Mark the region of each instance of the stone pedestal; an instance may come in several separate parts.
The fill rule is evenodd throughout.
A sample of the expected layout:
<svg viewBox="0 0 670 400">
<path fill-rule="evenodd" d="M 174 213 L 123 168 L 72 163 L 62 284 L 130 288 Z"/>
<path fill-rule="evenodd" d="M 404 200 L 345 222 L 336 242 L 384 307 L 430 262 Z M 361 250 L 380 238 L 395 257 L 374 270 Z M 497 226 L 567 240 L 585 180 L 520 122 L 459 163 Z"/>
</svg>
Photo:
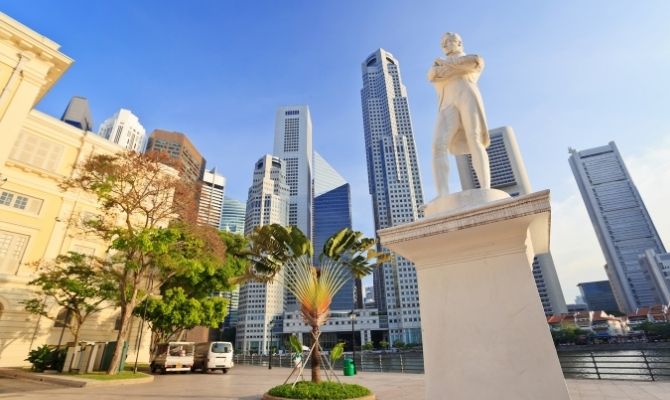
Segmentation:
<svg viewBox="0 0 670 400">
<path fill-rule="evenodd" d="M 450 210 L 439 203 L 452 205 L 452 201 L 435 201 L 426 207 L 426 219 L 378 231 L 383 245 L 415 263 L 419 287 L 426 382 L 426 399 L 471 400 L 565 400 L 569 397 L 532 274 L 532 262 L 534 254 L 548 251 L 550 218 L 549 191 L 543 191 L 513 198 L 503 198 L 467 208 L 461 207 Z"/>
</svg>

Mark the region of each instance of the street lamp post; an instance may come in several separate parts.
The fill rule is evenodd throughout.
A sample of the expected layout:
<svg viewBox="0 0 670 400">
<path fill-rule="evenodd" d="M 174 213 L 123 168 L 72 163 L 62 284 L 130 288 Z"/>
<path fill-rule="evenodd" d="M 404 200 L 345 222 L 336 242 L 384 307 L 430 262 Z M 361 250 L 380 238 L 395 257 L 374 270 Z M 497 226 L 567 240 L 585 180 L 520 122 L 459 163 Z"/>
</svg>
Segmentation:
<svg viewBox="0 0 670 400">
<path fill-rule="evenodd" d="M 356 315 L 354 310 L 352 310 L 349 315 L 351 319 L 352 333 L 352 347 L 353 357 L 352 355 L 354 369 L 354 373 L 356 373 L 357 369 L 356 368 L 355 358 L 356 354 L 355 349 L 355 325 Z"/>
<path fill-rule="evenodd" d="M 272 349 L 273 333 L 274 323 L 274 319 L 272 319 L 269 323 L 268 325 L 270 330 L 270 337 L 269 350 L 268 369 L 272 369 L 272 353 L 273 353 Z"/>
</svg>

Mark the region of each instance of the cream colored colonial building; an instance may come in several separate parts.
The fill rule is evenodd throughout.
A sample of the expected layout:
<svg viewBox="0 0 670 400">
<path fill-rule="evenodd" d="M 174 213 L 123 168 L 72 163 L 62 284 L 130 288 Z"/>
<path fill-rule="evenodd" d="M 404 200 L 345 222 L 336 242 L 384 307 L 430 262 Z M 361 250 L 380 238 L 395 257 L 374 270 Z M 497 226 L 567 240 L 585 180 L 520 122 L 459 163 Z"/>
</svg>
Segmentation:
<svg viewBox="0 0 670 400">
<path fill-rule="evenodd" d="M 59 51 L 58 44 L 0 13 L 0 366 L 13 366 L 26 364 L 25 359 L 29 350 L 45 343 L 54 344 L 58 342 L 62 329 L 49 319 L 39 318 L 24 311 L 21 302 L 35 295 L 27 284 L 35 275 L 34 261 L 51 259 L 72 249 L 82 253 L 103 255 L 105 244 L 83 236 L 77 227 L 78 222 L 92 213 L 99 212 L 93 199 L 80 194 L 59 190 L 58 181 L 73 174 L 73 166 L 93 153 L 114 153 L 121 150 L 118 146 L 90 132 L 85 132 L 38 111 L 33 108 L 69 67 L 74 61 Z M 81 340 L 104 341 L 116 339 L 115 323 L 119 313 L 118 309 L 108 309 L 92 317 L 80 333 Z M 150 335 L 146 330 L 142 341 L 138 345 L 139 321 L 134 321 L 130 330 L 128 362 L 134 361 L 138 347 L 140 361 L 147 361 Z M 63 342 L 72 339 L 66 329 Z"/>
</svg>

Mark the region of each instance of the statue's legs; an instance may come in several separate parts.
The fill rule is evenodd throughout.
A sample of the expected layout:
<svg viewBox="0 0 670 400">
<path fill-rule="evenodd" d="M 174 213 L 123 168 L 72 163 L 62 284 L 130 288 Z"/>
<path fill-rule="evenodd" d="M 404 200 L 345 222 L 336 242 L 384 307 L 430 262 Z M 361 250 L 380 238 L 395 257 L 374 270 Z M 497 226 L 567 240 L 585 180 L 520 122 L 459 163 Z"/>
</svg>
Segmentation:
<svg viewBox="0 0 670 400">
<path fill-rule="evenodd" d="M 489 159 L 486 149 L 480 141 L 479 133 L 486 128 L 482 126 L 482 121 L 477 113 L 463 113 L 466 115 L 461 115 L 461 119 L 465 133 L 470 155 L 472 159 L 472 165 L 482 189 L 490 189 L 491 185 L 491 181 Z"/>
<path fill-rule="evenodd" d="M 460 125 L 460 119 L 458 111 L 452 107 L 448 107 L 438 112 L 434 133 L 433 144 L 432 148 L 433 154 L 433 174 L 437 191 L 439 196 L 445 196 L 449 195 L 448 178 L 449 171 L 448 148 L 450 138 L 452 138 Z"/>
</svg>

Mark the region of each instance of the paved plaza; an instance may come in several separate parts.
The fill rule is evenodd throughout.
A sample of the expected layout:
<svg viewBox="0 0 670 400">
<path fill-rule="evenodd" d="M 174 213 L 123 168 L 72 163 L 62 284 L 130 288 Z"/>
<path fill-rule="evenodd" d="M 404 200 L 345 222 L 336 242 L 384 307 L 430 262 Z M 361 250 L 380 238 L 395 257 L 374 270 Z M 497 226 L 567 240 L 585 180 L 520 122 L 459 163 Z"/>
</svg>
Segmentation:
<svg viewBox="0 0 670 400">
<path fill-rule="evenodd" d="M 225 375 L 218 373 L 206 374 L 186 374 L 158 375 L 153 383 L 122 385 L 98 385 L 82 388 L 68 388 L 29 381 L 0 379 L 0 399 L 97 399 L 122 400 L 139 399 L 230 399 L 257 400 L 268 388 L 283 382 L 289 372 L 286 368 L 276 368 L 269 370 L 263 367 L 247 366 L 238 366 Z M 569 380 L 568 385 L 572 400 L 670 400 L 670 382 L 640 382 L 618 381 Z M 342 381 L 362 384 L 372 389 L 380 400 L 410 400 L 423 399 L 423 374 L 378 373 L 365 372 L 353 377 L 341 377 Z M 308 372 L 304 376 L 309 379 Z"/>
</svg>

